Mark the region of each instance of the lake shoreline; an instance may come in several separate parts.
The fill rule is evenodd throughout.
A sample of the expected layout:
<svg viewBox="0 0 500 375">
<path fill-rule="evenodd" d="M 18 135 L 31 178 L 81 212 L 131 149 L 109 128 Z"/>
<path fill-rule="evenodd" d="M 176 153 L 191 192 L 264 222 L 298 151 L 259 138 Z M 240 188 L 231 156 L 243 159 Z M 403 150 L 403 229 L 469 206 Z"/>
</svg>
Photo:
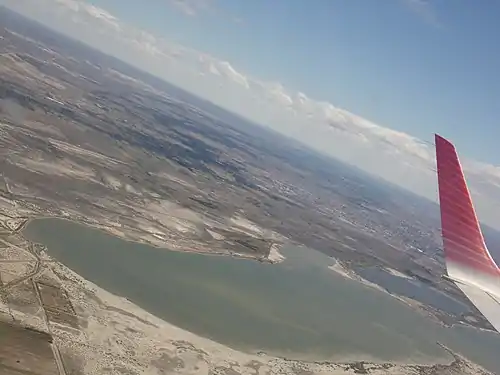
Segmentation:
<svg viewBox="0 0 500 375">
<path fill-rule="evenodd" d="M 448 359 L 421 362 L 401 361 L 385 361 L 372 358 L 366 355 L 343 356 L 328 360 L 318 360 L 290 359 L 289 355 L 273 355 L 269 354 L 244 352 L 193 333 L 157 317 L 125 298 L 106 291 L 48 255 L 45 259 L 51 259 L 50 267 L 59 275 L 64 288 L 70 296 L 89 296 L 92 302 L 92 295 L 102 301 L 96 304 L 80 298 L 72 299 L 75 309 L 82 312 L 85 319 L 90 322 L 84 332 L 91 342 L 95 340 L 102 343 L 105 337 L 121 335 L 117 330 L 104 329 L 104 326 L 114 326 L 129 327 L 126 329 L 137 330 L 139 322 L 145 333 L 140 335 L 145 339 L 151 335 L 155 338 L 153 347 L 158 345 L 171 348 L 175 353 L 187 349 L 184 344 L 172 349 L 181 342 L 189 342 L 188 347 L 196 351 L 200 351 L 210 356 L 210 362 L 222 363 L 226 364 L 234 360 L 239 363 L 254 364 L 258 362 L 261 367 L 271 370 L 270 374 L 281 374 L 285 371 L 297 369 L 312 371 L 319 374 L 344 374 L 347 370 L 361 366 L 371 373 L 376 374 L 387 368 L 399 369 L 401 374 L 414 373 L 416 369 L 427 369 L 435 365 L 450 366 L 466 360 L 446 349 L 449 355 Z M 148 330 L 148 326 L 161 330 L 162 339 L 158 339 L 158 334 Z M 130 321 L 130 316 L 137 316 L 139 321 Z M 89 226 L 84 223 L 67 220 L 75 224 Z M 132 345 L 131 338 L 122 339 Z M 107 311 L 113 311 L 112 317 L 108 316 Z M 143 345 L 137 342 L 133 346 Z M 116 311 L 122 311 L 118 316 Z M 103 326 L 96 324 L 100 321 Z M 41 218 L 34 218 L 29 221 L 35 220 Z M 58 219 L 50 216 L 50 219 Z M 94 229 L 100 228 L 88 226 Z M 103 365 L 94 364 L 98 367 Z"/>
<path fill-rule="evenodd" d="M 217 357 L 221 355 L 237 361 L 249 363 L 253 361 L 264 363 L 271 368 L 277 366 L 284 370 L 288 367 L 294 368 L 298 365 L 304 369 L 319 370 L 323 373 L 328 368 L 330 375 L 344 374 L 347 369 L 361 365 L 371 371 L 376 371 L 384 369 L 401 367 L 413 371 L 417 368 L 430 368 L 436 365 L 445 366 L 451 366 L 458 361 L 465 361 L 462 357 L 454 353 L 448 348 L 440 344 L 450 355 L 451 359 L 447 361 L 437 361 L 430 363 L 412 363 L 400 361 L 394 361 L 390 362 L 367 358 L 367 356 L 346 358 L 337 361 L 317 360 L 304 360 L 294 359 L 284 356 L 270 355 L 263 352 L 257 353 L 250 353 L 237 350 L 198 335 L 178 327 L 157 317 L 143 309 L 127 299 L 110 293 L 82 277 L 56 260 L 53 260 L 56 273 L 63 275 L 66 280 L 63 285 L 70 291 L 77 286 L 89 292 L 99 299 L 101 304 L 105 305 L 107 309 L 126 312 L 126 316 L 134 316 L 145 325 L 150 325 L 156 329 L 162 330 L 162 335 L 173 341 L 180 340 L 186 341 L 203 352 L 214 353 Z M 114 323 L 126 325 L 129 320 L 120 321 L 115 319 Z M 88 330 L 86 335 L 93 335 Z M 84 301 L 74 301 L 78 304 Z M 72 295 L 77 293 L 74 289 Z M 220 361 L 221 357 L 216 359 Z"/>
<path fill-rule="evenodd" d="M 93 221 L 83 221 L 76 218 L 53 215 L 42 215 L 40 216 L 26 217 L 18 218 L 25 220 L 22 226 L 15 231 L 15 233 L 23 231 L 32 221 L 41 220 L 61 220 L 66 221 L 101 231 L 109 235 L 119 238 L 123 241 L 136 244 L 149 246 L 157 249 L 175 252 L 196 254 L 210 256 L 217 256 L 228 257 L 237 259 L 257 261 L 263 263 L 276 264 L 281 262 L 286 258 L 281 254 L 280 250 L 283 244 L 273 243 L 268 257 L 259 257 L 248 254 L 238 253 L 228 250 L 227 252 L 213 251 L 203 251 L 182 247 L 184 248 L 174 248 L 164 247 L 144 240 L 131 238 L 122 235 L 112 230 L 112 227 Z"/>
</svg>

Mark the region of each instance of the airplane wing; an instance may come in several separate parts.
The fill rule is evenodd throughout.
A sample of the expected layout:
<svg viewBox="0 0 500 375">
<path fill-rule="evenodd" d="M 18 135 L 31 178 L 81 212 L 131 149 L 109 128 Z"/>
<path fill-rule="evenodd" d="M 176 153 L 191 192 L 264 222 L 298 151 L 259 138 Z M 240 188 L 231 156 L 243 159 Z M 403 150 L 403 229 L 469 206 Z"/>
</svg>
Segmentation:
<svg viewBox="0 0 500 375">
<path fill-rule="evenodd" d="M 435 137 L 439 196 L 443 245 L 446 265 L 448 275 L 491 324 L 500 332 L 500 270 L 487 249 L 474 208 L 471 197 L 455 147 L 447 140 L 436 134 Z"/>
<path fill-rule="evenodd" d="M 458 282 L 454 282 L 459 288 L 497 331 L 500 331 L 500 302 L 498 298 L 490 294 L 479 288 Z"/>
</svg>

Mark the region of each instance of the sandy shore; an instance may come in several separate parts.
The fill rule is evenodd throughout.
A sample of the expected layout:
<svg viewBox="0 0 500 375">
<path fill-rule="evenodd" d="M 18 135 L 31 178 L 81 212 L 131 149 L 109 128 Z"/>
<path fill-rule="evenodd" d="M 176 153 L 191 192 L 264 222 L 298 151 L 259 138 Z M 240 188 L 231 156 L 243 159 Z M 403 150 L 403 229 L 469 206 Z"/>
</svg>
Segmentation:
<svg viewBox="0 0 500 375">
<path fill-rule="evenodd" d="M 55 274 L 69 294 L 76 312 L 83 324 L 81 330 L 69 330 L 65 327 L 55 325 L 52 331 L 64 357 L 81 364 L 82 374 L 148 374 L 244 375 L 305 374 L 309 375 L 320 374 L 424 374 L 431 367 L 389 364 L 349 363 L 343 364 L 302 362 L 273 357 L 268 355 L 254 355 L 241 352 L 194 334 L 161 320 L 125 299 L 114 295 L 89 282 L 56 261 L 47 272 Z M 470 364 L 457 356 L 451 366 L 461 371 L 448 374 L 481 374 L 479 367 Z"/>
<path fill-rule="evenodd" d="M 384 270 L 391 274 L 391 275 L 409 280 L 412 280 L 413 278 L 404 273 L 401 272 L 395 269 L 388 267 L 384 267 Z"/>
<path fill-rule="evenodd" d="M 278 263 L 282 262 L 287 258 L 280 252 L 280 248 L 281 246 L 277 244 L 272 244 L 270 248 L 270 254 L 269 252 L 268 260 L 272 263 Z"/>
<path fill-rule="evenodd" d="M 327 267 L 331 270 L 344 277 L 349 279 L 354 280 L 366 286 L 383 292 L 388 293 L 386 289 L 377 284 L 365 279 L 352 270 L 347 267 L 339 260 L 335 260 L 334 264 Z"/>
</svg>

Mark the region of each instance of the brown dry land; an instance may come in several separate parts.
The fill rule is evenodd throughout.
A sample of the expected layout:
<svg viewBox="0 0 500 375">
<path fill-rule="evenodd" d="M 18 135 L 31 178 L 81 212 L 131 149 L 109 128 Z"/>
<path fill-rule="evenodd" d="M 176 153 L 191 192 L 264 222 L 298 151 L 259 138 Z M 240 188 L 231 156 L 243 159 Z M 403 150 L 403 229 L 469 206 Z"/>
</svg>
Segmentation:
<svg viewBox="0 0 500 375">
<path fill-rule="evenodd" d="M 19 375 L 23 374 L 30 375 L 52 375 L 57 373 L 57 367 L 51 347 L 52 338 L 49 334 L 28 329 L 0 322 L 0 373 L 3 375 Z"/>
</svg>

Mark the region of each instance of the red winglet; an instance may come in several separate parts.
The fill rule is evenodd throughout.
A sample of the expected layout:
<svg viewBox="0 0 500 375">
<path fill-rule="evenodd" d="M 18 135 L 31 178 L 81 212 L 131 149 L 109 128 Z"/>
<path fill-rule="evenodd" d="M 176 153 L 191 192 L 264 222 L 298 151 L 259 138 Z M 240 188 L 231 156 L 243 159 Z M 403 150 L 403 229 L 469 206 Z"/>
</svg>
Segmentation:
<svg viewBox="0 0 500 375">
<path fill-rule="evenodd" d="M 474 270 L 490 274 L 499 274 L 499 269 L 487 249 L 472 202 L 471 197 L 455 147 L 447 140 L 436 134 L 435 137 L 439 194 L 443 243 L 446 259 L 453 262 Z"/>
</svg>

